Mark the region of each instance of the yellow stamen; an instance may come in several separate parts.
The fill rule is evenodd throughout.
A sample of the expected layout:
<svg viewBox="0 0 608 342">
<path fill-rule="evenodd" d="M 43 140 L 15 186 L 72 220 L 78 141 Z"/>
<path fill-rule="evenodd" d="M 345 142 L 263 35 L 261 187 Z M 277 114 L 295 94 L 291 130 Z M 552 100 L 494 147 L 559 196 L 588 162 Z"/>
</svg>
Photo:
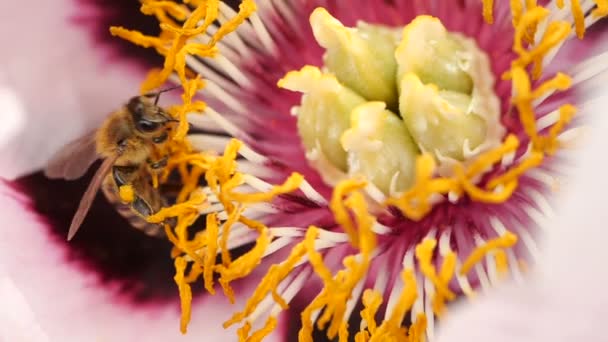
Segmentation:
<svg viewBox="0 0 608 342">
<path fill-rule="evenodd" d="M 260 282 L 256 289 L 247 302 L 242 312 L 235 313 L 232 318 L 224 323 L 225 328 L 243 320 L 252 313 L 262 300 L 278 286 L 283 279 L 288 276 L 295 266 L 306 253 L 306 246 L 311 239 L 313 242 L 317 235 L 317 229 L 313 226 L 308 229 L 304 240 L 292 248 L 290 255 L 280 265 L 272 265 L 267 273 Z"/>
<path fill-rule="evenodd" d="M 220 275 L 219 281 L 223 289 L 226 296 L 234 303 L 234 293 L 229 284 L 231 281 L 245 277 L 253 271 L 261 261 L 263 255 L 271 240 L 270 234 L 268 228 L 257 222 L 247 220 L 243 217 L 239 220 L 251 228 L 258 230 L 259 234 L 254 247 L 252 249 L 235 260 L 229 266 L 219 265 L 215 266 L 217 271 Z"/>
<path fill-rule="evenodd" d="M 271 316 L 266 322 L 263 328 L 255 332 L 248 338 L 244 341 L 251 342 L 259 342 L 261 341 L 273 331 L 276 327 L 278 323 L 278 322 L 277 318 Z"/>
<path fill-rule="evenodd" d="M 143 1 L 141 8 L 141 13 L 148 15 L 157 15 L 157 11 L 161 11 L 173 17 L 177 20 L 181 21 L 185 20 L 189 13 L 190 12 L 186 6 L 180 5 L 174 2 L 170 1 Z"/>
<path fill-rule="evenodd" d="M 594 0 L 594 1 L 597 6 L 597 8 L 593 10 L 592 15 L 597 18 L 599 18 L 604 17 L 608 15 L 608 0 Z"/>
<path fill-rule="evenodd" d="M 375 319 L 376 314 L 379 308 L 383 301 L 382 296 L 379 292 L 370 289 L 366 289 L 363 294 L 362 301 L 364 308 L 361 312 L 361 318 L 366 322 L 369 333 L 373 335 L 375 333 L 377 326 Z"/>
<path fill-rule="evenodd" d="M 227 221 L 223 224 L 222 229 L 222 234 L 220 244 L 222 259 L 222 263 L 225 267 L 229 267 L 232 262 L 230 251 L 228 245 L 231 227 L 236 223 L 241 216 L 244 209 L 242 206 L 237 206 L 230 214 Z"/>
<path fill-rule="evenodd" d="M 481 261 L 484 256 L 489 253 L 495 250 L 505 249 L 514 246 L 518 239 L 516 235 L 510 232 L 506 232 L 506 233 L 499 237 L 488 241 L 484 244 L 474 249 L 474 250 L 465 261 L 462 266 L 460 270 L 460 274 L 463 275 L 467 274 L 474 265 Z"/>
<path fill-rule="evenodd" d="M 158 212 L 156 214 L 152 215 L 147 218 L 148 222 L 154 223 L 158 223 L 162 222 L 168 218 L 173 217 L 177 217 L 185 215 L 189 213 L 197 213 L 207 205 L 207 198 L 205 194 L 201 191 L 192 194 L 189 200 L 181 203 L 176 204 L 172 206 L 163 208 Z"/>
<path fill-rule="evenodd" d="M 229 191 L 227 191 L 227 197 L 236 202 L 241 203 L 253 203 L 268 202 L 279 195 L 292 192 L 298 189 L 304 180 L 303 176 L 297 173 L 292 173 L 284 183 L 280 185 L 273 186 L 272 189 L 266 192 L 250 193 L 240 193 Z M 238 185 L 242 184 L 243 177 L 238 173 L 232 180 L 237 180 L 234 185 Z M 230 186 L 229 188 L 234 188 L 234 186 Z"/>
<path fill-rule="evenodd" d="M 365 181 L 348 180 L 340 183 L 335 187 L 330 204 L 330 208 L 335 214 L 336 222 L 340 224 L 351 240 L 351 242 L 355 247 L 359 247 L 358 235 L 355 230 L 355 224 L 352 220 L 344 201 L 345 194 L 351 193 L 352 191 L 361 189 L 367 185 Z"/>
<path fill-rule="evenodd" d="M 181 332 L 185 334 L 187 331 L 187 327 L 191 317 L 191 308 L 192 294 L 190 285 L 186 282 L 184 276 L 185 270 L 187 263 L 183 257 L 179 257 L 175 259 L 175 264 L 176 274 L 174 278 L 175 281 L 178 286 L 181 304 L 182 316 L 181 315 L 180 328 Z"/>
<path fill-rule="evenodd" d="M 570 0 L 571 5 L 571 9 L 575 24 L 576 34 L 579 39 L 583 39 L 584 38 L 585 28 L 584 19 L 585 19 L 583 10 L 579 1 L 580 0 Z"/>
<path fill-rule="evenodd" d="M 213 274 L 215 262 L 217 254 L 217 241 L 219 230 L 217 222 L 217 218 L 215 213 L 212 213 L 206 216 L 206 238 L 207 244 L 204 253 L 203 275 L 204 285 L 206 290 L 213 295 L 215 291 L 213 287 Z"/>
<path fill-rule="evenodd" d="M 384 321 L 378 328 L 375 333 L 371 335 L 370 341 L 378 342 L 390 339 L 405 340 L 407 329 L 401 328 L 401 323 L 402 323 L 406 313 L 410 310 L 418 297 L 416 282 L 413 270 L 405 269 L 401 275 L 405 285 L 398 300 L 397 304 L 393 307 L 393 311 L 388 319 Z M 418 317 L 424 320 L 424 315 Z M 420 340 L 411 340 L 414 341 L 422 341 Z"/>
<path fill-rule="evenodd" d="M 498 270 L 499 275 L 503 275 L 507 273 L 509 268 L 509 265 L 507 255 L 505 251 L 503 250 L 496 250 L 494 253 L 494 257 L 496 264 L 497 272 Z"/>
<path fill-rule="evenodd" d="M 432 282 L 440 295 L 450 300 L 455 299 L 455 294 L 449 289 L 447 284 L 436 274 L 435 268 L 432 263 L 433 253 L 437 242 L 436 240 L 427 238 L 421 243 L 417 245 L 415 251 L 421 272 Z"/>
<path fill-rule="evenodd" d="M 317 322 L 318 328 L 323 330 L 328 322 L 327 334 L 328 338 L 335 338 L 339 333 L 342 339 L 347 338 L 347 322 L 344 316 L 348 300 L 357 284 L 363 279 L 370 265 L 371 255 L 376 245 L 375 234 L 371 231 L 375 219 L 368 212 L 367 205 L 363 195 L 356 191 L 357 187 L 362 185 L 348 180 L 345 185 L 336 190 L 340 196 L 346 196 L 345 206 L 355 219 L 358 237 L 360 254 L 347 256 L 343 262 L 345 268 L 338 271 L 333 277 L 330 270 L 324 263 L 321 254 L 316 251 L 313 238 L 305 239 L 305 244 L 309 261 L 313 269 L 323 282 L 324 286 L 320 293 L 302 312 L 302 327 L 299 333 L 299 340 L 304 341 L 310 341 L 313 328 L 312 315 L 316 310 L 324 310 Z M 347 188 L 351 193 L 343 193 Z"/>
<path fill-rule="evenodd" d="M 493 15 L 493 11 L 494 1 L 492 0 L 482 0 L 483 2 L 483 15 L 484 19 L 488 24 L 492 24 L 494 20 Z"/>
</svg>

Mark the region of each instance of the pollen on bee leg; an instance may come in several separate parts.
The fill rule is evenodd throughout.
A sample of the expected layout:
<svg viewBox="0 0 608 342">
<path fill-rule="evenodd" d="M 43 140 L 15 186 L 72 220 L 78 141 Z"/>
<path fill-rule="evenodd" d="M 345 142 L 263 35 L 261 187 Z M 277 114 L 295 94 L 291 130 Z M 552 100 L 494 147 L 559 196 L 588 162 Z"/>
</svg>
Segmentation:
<svg viewBox="0 0 608 342">
<path fill-rule="evenodd" d="M 128 204 L 132 203 L 135 199 L 135 194 L 132 185 L 123 185 L 119 187 L 119 196 L 122 202 L 126 204 Z"/>
</svg>

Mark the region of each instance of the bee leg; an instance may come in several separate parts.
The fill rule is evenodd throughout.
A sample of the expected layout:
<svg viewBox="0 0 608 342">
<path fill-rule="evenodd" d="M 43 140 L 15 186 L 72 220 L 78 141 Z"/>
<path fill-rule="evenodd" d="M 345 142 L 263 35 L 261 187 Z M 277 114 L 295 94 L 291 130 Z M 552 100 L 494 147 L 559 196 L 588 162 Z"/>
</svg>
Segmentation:
<svg viewBox="0 0 608 342">
<path fill-rule="evenodd" d="M 121 166 L 115 165 L 112 169 L 112 175 L 114 180 L 117 187 L 120 187 L 124 185 L 130 184 L 135 177 L 136 177 L 136 173 L 139 167 L 133 166 Z"/>
<path fill-rule="evenodd" d="M 158 144 L 162 143 L 167 140 L 168 136 L 168 134 L 169 133 L 165 132 L 160 135 L 156 137 L 153 137 L 152 140 L 154 143 Z"/>
<path fill-rule="evenodd" d="M 132 222 L 132 224 L 143 231 L 146 235 L 160 237 L 164 235 L 164 223 L 170 223 L 165 220 L 165 222 L 156 224 L 148 223 L 145 219 L 150 216 L 154 214 L 155 212 L 151 205 L 147 202 L 140 196 L 135 196 L 135 200 L 131 204 L 131 210 L 136 211 L 134 212 L 144 220 L 138 223 Z"/>
<path fill-rule="evenodd" d="M 156 170 L 166 167 L 168 161 L 168 157 L 166 156 L 161 159 L 157 161 L 153 161 L 149 159 L 147 160 L 148 164 L 151 169 Z"/>
</svg>

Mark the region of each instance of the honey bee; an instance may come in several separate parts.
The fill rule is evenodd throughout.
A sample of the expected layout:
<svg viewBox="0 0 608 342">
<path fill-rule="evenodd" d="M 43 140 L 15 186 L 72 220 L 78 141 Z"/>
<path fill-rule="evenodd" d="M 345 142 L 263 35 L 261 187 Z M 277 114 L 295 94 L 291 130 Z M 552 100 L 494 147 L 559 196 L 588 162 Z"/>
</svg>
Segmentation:
<svg viewBox="0 0 608 342">
<path fill-rule="evenodd" d="M 173 87 L 153 93 L 133 97 L 120 109 L 110 114 L 99 128 L 68 144 L 51 159 L 45 170 L 45 175 L 49 178 L 62 178 L 68 180 L 73 180 L 81 177 L 98 158 L 103 160 L 87 189 L 72 220 L 68 231 L 67 240 L 71 240 L 79 229 L 100 187 L 109 202 L 116 206 L 118 212 L 129 221 L 131 225 L 149 235 L 163 235 L 162 225 L 147 222 L 145 218 L 157 212 L 164 205 L 165 200 L 152 184 L 152 173 L 161 171 L 167 165 L 167 156 L 162 154 L 171 129 L 178 120 L 173 119 L 165 110 L 158 105 L 160 94 L 178 87 Z M 133 202 L 125 204 L 119 197 L 119 187 L 129 184 L 134 191 Z"/>
</svg>

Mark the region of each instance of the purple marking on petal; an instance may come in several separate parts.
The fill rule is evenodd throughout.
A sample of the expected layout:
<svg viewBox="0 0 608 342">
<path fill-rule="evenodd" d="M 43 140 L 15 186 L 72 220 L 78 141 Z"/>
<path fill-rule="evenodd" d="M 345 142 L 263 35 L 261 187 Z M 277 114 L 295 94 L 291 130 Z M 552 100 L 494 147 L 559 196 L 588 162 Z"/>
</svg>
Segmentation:
<svg viewBox="0 0 608 342">
<path fill-rule="evenodd" d="M 166 240 L 146 236 L 138 230 L 131 228 L 125 219 L 116 212 L 100 192 L 94 202 L 80 230 L 71 242 L 66 241 L 67 229 L 83 194 L 91 178 L 95 167 L 84 177 L 75 181 L 49 180 L 41 172 L 21 178 L 14 183 L 15 188 L 29 197 L 31 209 L 47 222 L 48 232 L 40 232 L 50 234 L 55 238 L 57 247 L 68 249 L 66 262 L 77 264 L 85 270 L 97 274 L 101 285 L 110 289 L 118 289 L 119 295 L 135 304 L 174 301 L 179 297 L 173 280 L 174 272 L 173 262 L 170 256 L 171 244 Z M 200 290 L 198 286 L 194 286 L 195 290 Z"/>
<path fill-rule="evenodd" d="M 119 59 L 128 59 L 146 67 L 162 65 L 162 57 L 152 49 L 144 49 L 122 39 L 112 36 L 109 31 L 109 26 L 121 26 L 139 31 L 149 35 L 157 35 L 160 31 L 156 18 L 152 16 L 145 16 L 139 10 L 141 4 L 137 1 L 103 0 L 74 0 L 74 13 L 68 20 L 81 29 L 85 29 L 89 31 L 91 39 L 108 54 L 108 62 Z"/>
<path fill-rule="evenodd" d="M 17 199 L 40 216 L 48 228 L 48 232 L 56 242 L 56 246 L 67 250 L 67 262 L 77 265 L 83 270 L 97 275 L 101 286 L 113 292 L 117 292 L 118 299 L 138 307 L 144 304 L 172 304 L 178 300 L 178 292 L 173 279 L 175 271 L 170 253 L 173 245 L 163 238 L 150 237 L 135 229 L 118 213 L 101 192 L 97 196 L 78 233 L 71 242 L 66 241 L 68 227 L 80 201 L 96 169 L 97 162 L 83 178 L 74 181 L 50 180 L 40 172 L 19 179 L 11 185 L 24 196 Z M 237 258 L 248 251 L 253 244 L 231 250 L 232 257 Z M 195 297 L 200 294 L 205 294 L 202 282 L 196 282 L 192 287 Z M 201 217 L 192 226 L 204 229 L 205 218 Z"/>
<path fill-rule="evenodd" d="M 118 59 L 128 59 L 140 65 L 146 69 L 153 66 L 160 67 L 163 63 L 163 58 L 152 49 L 145 49 L 119 38 L 112 36 L 109 31 L 110 26 L 122 26 L 129 29 L 137 30 L 147 35 L 158 35 L 160 31 L 159 24 L 155 16 L 146 16 L 140 12 L 141 2 L 133 0 L 74 0 L 74 14 L 68 19 L 74 24 L 89 31 L 92 40 L 108 52 L 108 62 Z M 237 0 L 225 0 L 224 2 L 235 8 L 241 2 Z"/>
</svg>

